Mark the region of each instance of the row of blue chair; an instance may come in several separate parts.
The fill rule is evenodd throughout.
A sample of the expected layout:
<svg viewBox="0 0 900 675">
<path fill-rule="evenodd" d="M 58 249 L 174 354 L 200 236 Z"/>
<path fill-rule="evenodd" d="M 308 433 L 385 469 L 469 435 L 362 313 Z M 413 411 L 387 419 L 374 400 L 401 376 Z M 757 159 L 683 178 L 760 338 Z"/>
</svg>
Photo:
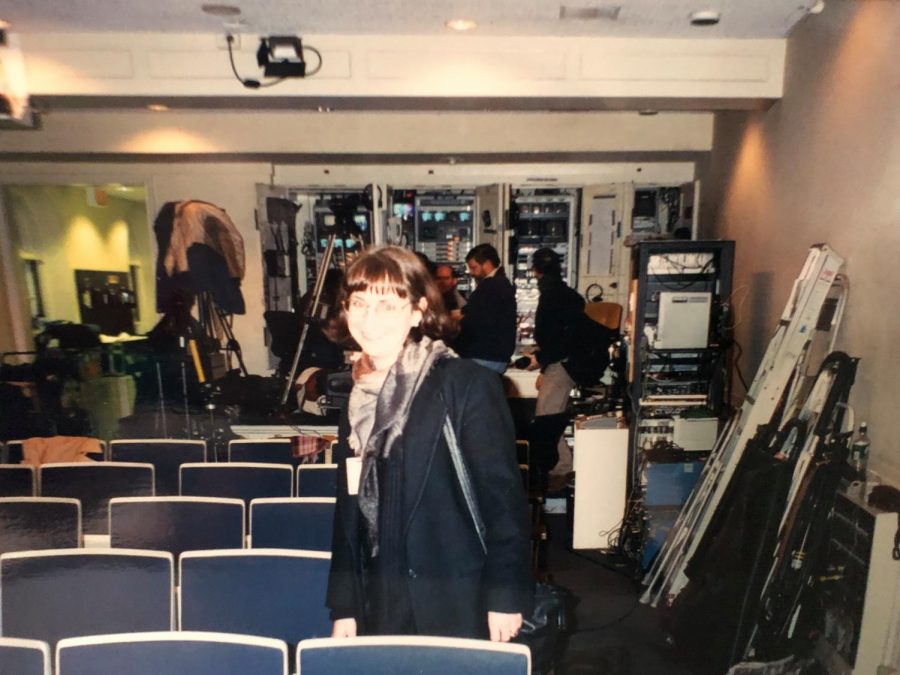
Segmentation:
<svg viewBox="0 0 900 675">
<path fill-rule="evenodd" d="M 287 646 L 278 640 L 236 634 L 192 632 L 153 632 L 64 639 L 57 645 L 55 662 L 57 675 L 95 675 L 99 673 L 128 673 L 132 675 L 227 675 L 235 674 L 288 675 Z M 480 675 L 487 672 L 496 675 L 529 675 L 531 654 L 525 646 L 455 638 L 407 637 L 388 636 L 346 639 L 307 639 L 296 645 L 297 675 L 341 675 L 364 672 L 374 675 Z M 50 675 L 50 647 L 41 641 L 0 638 L 0 672 L 21 675 Z"/>
<path fill-rule="evenodd" d="M 84 462 L 43 465 L 36 470 L 28 465 L 0 465 L 0 496 L 40 496 L 73 498 L 81 501 L 84 533 L 106 534 L 108 530 L 108 501 L 115 497 L 154 496 L 154 467 L 149 464 L 122 462 Z M 182 496 L 216 497 L 241 499 L 249 506 L 251 499 L 300 496 L 305 497 L 333 497 L 336 492 L 336 464 L 318 464 L 301 465 L 296 471 L 296 491 L 294 487 L 295 473 L 291 466 L 285 465 L 234 462 L 217 464 L 197 463 L 182 464 L 179 468 L 179 491 Z"/>
<path fill-rule="evenodd" d="M 177 558 L 183 551 L 244 548 L 246 526 L 245 503 L 237 499 L 194 497 L 135 497 L 111 499 L 109 505 L 110 545 L 115 548 L 146 549 L 168 551 Z M 82 547 L 81 505 L 78 500 L 66 498 L 16 497 L 0 499 L 0 554 L 15 551 Z M 254 548 L 283 548 L 301 550 L 330 551 L 335 498 L 261 498 L 250 502 L 250 542 Z"/>
<path fill-rule="evenodd" d="M 206 442 L 202 440 L 160 439 L 121 439 L 112 441 L 108 444 L 100 442 L 103 452 L 103 459 L 116 462 L 151 463 L 155 469 L 155 493 L 159 495 L 179 495 L 179 466 L 189 463 L 215 462 L 216 458 L 209 455 Z M 286 464 L 296 468 L 301 465 L 302 460 L 294 455 L 290 439 L 269 439 L 253 440 L 237 439 L 229 441 L 227 458 L 229 462 L 245 462 L 275 464 Z M 0 454 L 3 464 L 20 464 L 23 457 L 22 447 L 23 441 L 8 441 Z M 0 494 L 7 496 L 3 491 L 0 484 Z"/>
<path fill-rule="evenodd" d="M 118 632 L 188 630 L 227 632 L 275 638 L 294 645 L 303 638 L 330 636 L 331 622 L 324 600 L 330 563 L 330 553 L 276 549 L 247 549 L 183 552 L 178 563 L 180 581 L 176 614 L 174 586 L 175 562 L 170 552 L 122 549 L 62 549 L 8 553 L 0 556 L 0 632 L 1 636 L 41 640 L 53 646 L 61 639 Z"/>
</svg>

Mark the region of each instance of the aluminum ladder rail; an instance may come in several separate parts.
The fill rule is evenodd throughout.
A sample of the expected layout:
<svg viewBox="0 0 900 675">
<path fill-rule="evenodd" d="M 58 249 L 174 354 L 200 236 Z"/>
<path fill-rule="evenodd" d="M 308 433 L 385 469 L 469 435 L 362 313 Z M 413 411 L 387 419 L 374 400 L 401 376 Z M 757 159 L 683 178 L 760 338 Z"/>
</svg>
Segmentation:
<svg viewBox="0 0 900 675">
<path fill-rule="evenodd" d="M 724 493 L 749 441 L 756 433 L 758 426 L 769 422 L 794 373 L 803 376 L 807 369 L 811 346 L 823 307 L 828 299 L 838 296 L 838 308 L 829 325 L 833 344 L 844 305 L 844 279 L 840 274 L 845 260 L 824 243 L 812 246 L 800 274 L 794 282 L 791 293 L 780 320 L 740 410 L 721 433 L 702 472 L 697 486 L 684 506 L 659 556 L 645 577 L 646 590 L 639 600 L 656 607 L 661 599 L 671 602 L 688 583 L 685 568 L 695 552 Z"/>
</svg>

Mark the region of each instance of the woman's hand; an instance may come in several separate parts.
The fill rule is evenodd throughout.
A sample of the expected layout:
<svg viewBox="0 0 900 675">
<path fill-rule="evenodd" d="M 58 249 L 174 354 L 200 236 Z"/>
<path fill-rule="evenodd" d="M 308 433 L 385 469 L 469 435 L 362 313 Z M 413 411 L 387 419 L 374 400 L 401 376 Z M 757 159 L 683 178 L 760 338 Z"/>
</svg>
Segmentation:
<svg viewBox="0 0 900 675">
<path fill-rule="evenodd" d="M 518 635 L 523 619 L 521 613 L 503 613 L 488 611 L 488 624 L 491 641 L 503 642 L 507 642 Z"/>
<path fill-rule="evenodd" d="M 332 638 L 340 638 L 357 637 L 357 624 L 356 619 L 353 618 L 337 619 L 333 623 Z"/>
</svg>

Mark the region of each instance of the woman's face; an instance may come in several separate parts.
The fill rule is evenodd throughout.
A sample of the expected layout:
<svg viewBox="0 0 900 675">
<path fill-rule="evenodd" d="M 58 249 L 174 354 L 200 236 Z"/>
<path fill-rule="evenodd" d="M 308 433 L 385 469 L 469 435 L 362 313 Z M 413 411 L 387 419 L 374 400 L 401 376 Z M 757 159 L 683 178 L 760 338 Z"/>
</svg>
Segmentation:
<svg viewBox="0 0 900 675">
<path fill-rule="evenodd" d="M 352 293 L 347 303 L 347 324 L 350 333 L 366 354 L 371 358 L 378 369 L 390 367 L 396 361 L 411 329 L 421 323 L 425 300 L 421 299 L 417 308 L 412 305 L 409 298 L 402 298 L 392 291 L 386 292 L 378 292 L 369 289 Z"/>
</svg>

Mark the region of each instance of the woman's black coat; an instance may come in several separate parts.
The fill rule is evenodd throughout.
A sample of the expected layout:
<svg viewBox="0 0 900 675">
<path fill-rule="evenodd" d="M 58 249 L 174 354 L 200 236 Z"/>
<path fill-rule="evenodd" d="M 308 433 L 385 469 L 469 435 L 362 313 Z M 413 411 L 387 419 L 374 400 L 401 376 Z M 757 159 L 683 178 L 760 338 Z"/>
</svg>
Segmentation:
<svg viewBox="0 0 900 675">
<path fill-rule="evenodd" d="M 487 611 L 530 614 L 533 584 L 530 563 L 528 506 L 516 460 L 513 424 L 498 375 L 481 366 L 462 359 L 446 359 L 435 365 L 415 396 L 402 437 L 403 477 L 403 523 L 406 547 L 408 589 L 417 632 L 424 635 L 487 637 Z M 362 599 L 360 534 L 362 530 L 356 496 L 347 495 L 345 460 L 351 452 L 347 444 L 349 425 L 343 414 L 334 458 L 338 465 L 338 490 L 334 529 L 331 572 L 326 603 L 331 610 L 332 618 L 357 618 L 360 634 L 364 634 Z M 483 552 L 456 475 L 441 427 L 448 409 L 459 444 L 469 468 L 486 532 L 487 555 Z"/>
</svg>

